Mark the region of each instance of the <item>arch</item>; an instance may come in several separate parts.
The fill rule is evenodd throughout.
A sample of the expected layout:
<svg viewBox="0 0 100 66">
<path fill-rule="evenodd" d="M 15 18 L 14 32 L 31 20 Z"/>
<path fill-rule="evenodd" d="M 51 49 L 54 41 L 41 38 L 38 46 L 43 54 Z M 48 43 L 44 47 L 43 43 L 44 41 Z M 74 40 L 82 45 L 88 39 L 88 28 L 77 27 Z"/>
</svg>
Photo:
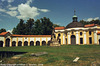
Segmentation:
<svg viewBox="0 0 100 66">
<path fill-rule="evenodd" d="M 74 45 L 76 44 L 76 39 L 75 35 L 72 35 L 71 38 L 71 44 Z"/>
<path fill-rule="evenodd" d="M 0 41 L 0 47 L 3 47 L 3 41 Z"/>
<path fill-rule="evenodd" d="M 99 40 L 99 46 L 100 44 L 100 38 Z"/>
<path fill-rule="evenodd" d="M 47 47 L 48 46 L 50 46 L 51 41 L 48 41 Z"/>
<path fill-rule="evenodd" d="M 22 46 L 22 42 L 20 40 L 18 43 L 18 46 Z"/>
<path fill-rule="evenodd" d="M 40 41 L 36 41 L 36 46 L 40 46 Z"/>
<path fill-rule="evenodd" d="M 28 42 L 26 40 L 24 43 L 24 46 L 28 46 Z"/>
<path fill-rule="evenodd" d="M 8 38 L 7 37 L 5 46 L 8 47 L 10 46 L 10 39 Z"/>
<path fill-rule="evenodd" d="M 14 40 L 12 43 L 12 46 L 16 46 L 16 42 Z"/>
<path fill-rule="evenodd" d="M 59 39 L 59 44 L 61 44 L 61 39 Z"/>
<path fill-rule="evenodd" d="M 46 46 L 46 41 L 42 41 L 42 46 Z"/>
<path fill-rule="evenodd" d="M 34 46 L 34 42 L 32 41 L 30 41 L 30 46 Z"/>
</svg>

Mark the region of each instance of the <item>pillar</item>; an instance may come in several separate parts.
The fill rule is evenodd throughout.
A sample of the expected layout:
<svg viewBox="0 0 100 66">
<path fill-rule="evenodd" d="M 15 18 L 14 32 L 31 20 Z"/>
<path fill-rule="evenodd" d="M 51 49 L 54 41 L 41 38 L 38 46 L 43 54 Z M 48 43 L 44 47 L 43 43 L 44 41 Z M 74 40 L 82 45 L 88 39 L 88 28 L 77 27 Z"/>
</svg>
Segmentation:
<svg viewBox="0 0 100 66">
<path fill-rule="evenodd" d="M 70 32 L 66 33 L 68 34 L 68 44 L 71 44 L 70 39 Z"/>
<path fill-rule="evenodd" d="M 97 33 L 98 32 L 94 31 L 94 44 L 97 44 Z"/>
<path fill-rule="evenodd" d="M 3 47 L 5 47 L 5 43 L 6 39 L 4 36 L 4 40 Z"/>
<path fill-rule="evenodd" d="M 86 44 L 86 39 L 87 41 L 86 36 L 86 31 L 82 32 L 84 33 L 84 37 L 83 41 L 84 39 L 84 44 Z"/>
<path fill-rule="evenodd" d="M 76 31 L 76 44 L 79 44 L 79 33 L 80 32 Z"/>
<path fill-rule="evenodd" d="M 30 46 L 30 37 L 28 37 L 28 46 Z"/>
<path fill-rule="evenodd" d="M 10 47 L 12 47 L 12 38 L 10 36 Z"/>
</svg>

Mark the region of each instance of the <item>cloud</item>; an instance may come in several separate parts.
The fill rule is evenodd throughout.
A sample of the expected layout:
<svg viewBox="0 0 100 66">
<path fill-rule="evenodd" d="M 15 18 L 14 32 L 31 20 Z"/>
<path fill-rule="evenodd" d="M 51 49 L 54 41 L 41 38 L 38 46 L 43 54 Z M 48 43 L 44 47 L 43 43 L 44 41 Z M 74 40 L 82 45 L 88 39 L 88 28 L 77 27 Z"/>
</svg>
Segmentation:
<svg viewBox="0 0 100 66">
<path fill-rule="evenodd" d="M 19 13 L 16 11 L 7 11 L 6 13 L 10 15 L 11 16 L 15 16 Z"/>
<path fill-rule="evenodd" d="M 100 17 L 96 17 L 94 18 L 89 18 L 84 21 L 87 21 L 98 20 L 99 18 Z"/>
<path fill-rule="evenodd" d="M 9 10 L 15 10 L 19 7 L 10 7 Z"/>
<path fill-rule="evenodd" d="M 34 7 L 30 7 L 30 6 L 26 4 L 22 4 L 18 6 L 18 11 L 20 14 L 21 15 L 17 16 L 18 19 L 22 19 L 33 18 L 39 15 L 41 13 L 38 12 L 38 8 Z"/>
<path fill-rule="evenodd" d="M 5 9 L 1 9 L 0 7 L 0 12 L 6 12 L 6 10 Z"/>
<path fill-rule="evenodd" d="M 31 2 L 32 4 L 32 0 L 29 0 L 25 3 L 29 5 L 30 5 Z"/>
<path fill-rule="evenodd" d="M 49 12 L 49 10 L 47 9 L 37 9 L 43 12 Z"/>
<path fill-rule="evenodd" d="M 9 3 L 7 7 L 6 5 L 6 9 L 1 9 L 0 7 L 0 12 L 3 12 L 13 17 L 15 17 L 19 19 L 23 19 L 26 20 L 30 18 L 34 18 L 40 15 L 41 12 L 45 12 L 43 13 L 48 12 L 50 11 L 47 9 L 40 9 L 36 7 L 32 6 L 31 8 L 30 3 L 34 2 L 32 1 L 34 0 L 27 0 L 27 1 L 24 5 L 24 3 L 19 4 L 17 7 L 11 5 L 10 3 L 15 1 L 14 0 L 2 0 L 2 2 L 7 1 Z"/>
</svg>

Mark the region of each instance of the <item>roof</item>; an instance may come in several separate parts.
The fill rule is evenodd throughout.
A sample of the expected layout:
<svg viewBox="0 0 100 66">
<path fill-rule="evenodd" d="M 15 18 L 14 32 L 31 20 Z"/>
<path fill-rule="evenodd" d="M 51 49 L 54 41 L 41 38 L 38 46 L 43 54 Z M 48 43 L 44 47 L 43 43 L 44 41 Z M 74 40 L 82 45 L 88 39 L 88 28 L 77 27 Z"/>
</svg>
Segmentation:
<svg viewBox="0 0 100 66">
<path fill-rule="evenodd" d="M 67 28 L 71 28 L 80 27 L 84 27 L 84 25 L 82 23 L 78 22 L 73 22 L 69 23 L 66 27 Z"/>
<path fill-rule="evenodd" d="M 97 35 L 100 35 L 100 32 L 97 32 Z"/>
<path fill-rule="evenodd" d="M 7 34 L 8 33 L 10 32 L 3 32 L 1 33 L 0 34 L 2 36 L 3 36 Z"/>
<path fill-rule="evenodd" d="M 12 37 L 51 37 L 51 35 L 12 35 Z"/>
<path fill-rule="evenodd" d="M 87 25 L 83 26 L 85 27 L 93 27 L 98 25 L 96 24 L 89 24 Z"/>
<path fill-rule="evenodd" d="M 55 30 L 61 30 L 65 29 L 65 27 L 55 27 Z"/>
</svg>

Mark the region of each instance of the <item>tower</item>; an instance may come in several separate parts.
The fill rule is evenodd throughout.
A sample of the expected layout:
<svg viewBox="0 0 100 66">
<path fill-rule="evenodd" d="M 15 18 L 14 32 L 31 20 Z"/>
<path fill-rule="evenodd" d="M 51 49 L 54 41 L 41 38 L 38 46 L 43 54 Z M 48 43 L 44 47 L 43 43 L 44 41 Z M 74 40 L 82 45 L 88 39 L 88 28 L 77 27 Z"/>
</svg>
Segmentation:
<svg viewBox="0 0 100 66">
<path fill-rule="evenodd" d="M 77 22 L 78 17 L 76 15 L 76 11 L 74 9 L 74 15 L 72 19 L 73 19 L 73 22 Z"/>
</svg>

